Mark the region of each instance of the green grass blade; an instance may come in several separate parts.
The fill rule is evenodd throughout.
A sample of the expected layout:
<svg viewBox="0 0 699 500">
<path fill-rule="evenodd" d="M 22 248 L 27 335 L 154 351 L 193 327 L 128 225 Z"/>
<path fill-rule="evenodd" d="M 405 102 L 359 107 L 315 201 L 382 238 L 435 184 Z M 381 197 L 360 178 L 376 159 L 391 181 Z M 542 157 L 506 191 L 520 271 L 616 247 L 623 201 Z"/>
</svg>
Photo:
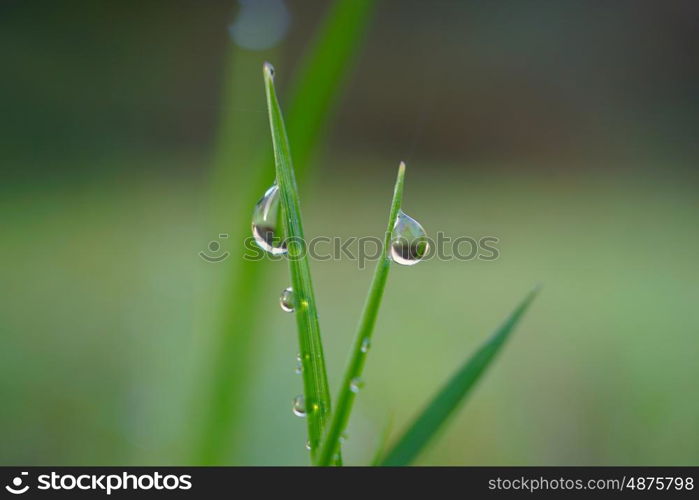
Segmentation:
<svg viewBox="0 0 699 500">
<path fill-rule="evenodd" d="M 240 402 L 252 373 L 250 360 L 254 358 L 255 310 L 260 307 L 259 297 L 269 265 L 243 260 L 243 245 L 233 245 L 229 261 L 221 264 L 229 278 L 224 286 L 221 316 L 216 334 L 210 371 L 203 383 L 208 390 L 194 400 L 203 420 L 194 437 L 192 460 L 198 465 L 224 464 L 235 441 L 234 430 L 245 409 Z M 274 55 L 270 52 L 261 53 L 232 48 L 227 65 L 220 130 L 218 135 L 212 184 L 215 221 L 212 233 L 229 232 L 232 243 L 242 241 L 250 235 L 250 214 L 253 207 L 272 180 L 268 167 L 274 162 L 264 141 L 255 139 L 266 129 L 248 121 L 241 124 L 237 111 L 239 107 L 247 106 L 259 88 L 259 63 Z M 299 182 L 303 179 L 311 164 L 310 159 L 321 137 L 344 78 L 348 74 L 370 21 L 375 1 L 370 0 L 338 0 L 332 4 L 292 83 L 290 110 L 287 116 L 287 132 L 293 141 Z M 230 193 L 238 192 L 232 204 Z M 229 221 L 230 213 L 239 214 Z"/>
<path fill-rule="evenodd" d="M 287 242 L 288 256 L 295 306 L 294 314 L 297 322 L 303 379 L 308 435 L 312 457 L 316 454 L 330 410 L 330 397 L 316 306 L 306 248 L 298 193 L 288 140 L 273 81 L 273 67 L 267 62 L 264 66 L 264 78 L 275 161 L 277 182 L 279 186 L 281 213 Z"/>
<path fill-rule="evenodd" d="M 292 86 L 287 115 L 287 130 L 290 142 L 294 148 L 296 175 L 301 178 L 307 167 L 319 135 L 324 130 L 329 110 L 337 99 L 342 82 L 358 52 L 357 47 L 360 43 L 369 24 L 376 2 L 372 0 L 340 0 L 333 3 L 309 53 L 302 63 L 300 73 L 305 76 L 296 80 L 297 84 Z"/>
<path fill-rule="evenodd" d="M 365 342 L 370 342 L 391 263 L 388 253 L 390 245 L 392 230 L 401 206 L 405 173 L 405 164 L 401 162 L 398 172 L 381 256 L 377 264 L 373 278 L 360 320 L 357 334 L 353 344 L 348 362 L 336 402 L 336 409 L 332 416 L 318 459 L 318 465 L 329 465 L 340 446 L 339 439 L 348 422 L 356 394 L 351 388 L 353 380 L 360 379 L 366 359 L 367 353 L 362 347 Z"/>
<path fill-rule="evenodd" d="M 370 463 L 371 466 L 379 466 L 381 463 L 385 454 L 387 448 L 392 427 L 393 419 L 389 418 L 386 423 L 379 438 L 379 440 L 372 459 Z"/>
<path fill-rule="evenodd" d="M 386 456 L 381 465 L 386 466 L 399 466 L 410 465 L 448 418 L 457 408 L 493 360 L 519 321 L 538 292 L 538 287 L 532 291 L 495 332 L 447 383 L 409 428 L 398 442 Z"/>
<path fill-rule="evenodd" d="M 231 244 L 229 259 L 216 265 L 222 276 L 220 284 L 220 298 L 208 313 L 213 317 L 211 346 L 206 350 L 207 361 L 203 364 L 200 383 L 196 384 L 197 392 L 192 399 L 194 424 L 191 428 L 190 456 L 184 461 L 198 465 L 219 465 L 230 462 L 236 443 L 241 442 L 240 426 L 235 424 L 244 418 L 245 406 L 240 403 L 246 396 L 244 391 L 254 373 L 255 336 L 260 295 L 265 288 L 265 276 L 270 266 L 242 259 L 246 248 L 241 244 Z M 223 112 L 219 123 L 209 198 L 209 234 L 230 233 L 230 242 L 240 242 L 250 235 L 250 218 L 254 205 L 272 180 L 272 175 L 262 176 L 263 165 L 272 165 L 271 156 L 264 164 L 260 163 L 261 137 L 266 137 L 268 127 L 265 113 L 253 113 L 244 122 L 234 110 L 244 106 L 255 92 L 259 92 L 259 100 L 263 103 L 264 91 L 259 84 L 259 55 L 233 46 L 229 55 L 224 83 L 225 92 L 221 99 Z M 233 198 L 230 193 L 238 191 L 239 195 Z M 269 50 L 264 55 L 274 55 Z"/>
</svg>

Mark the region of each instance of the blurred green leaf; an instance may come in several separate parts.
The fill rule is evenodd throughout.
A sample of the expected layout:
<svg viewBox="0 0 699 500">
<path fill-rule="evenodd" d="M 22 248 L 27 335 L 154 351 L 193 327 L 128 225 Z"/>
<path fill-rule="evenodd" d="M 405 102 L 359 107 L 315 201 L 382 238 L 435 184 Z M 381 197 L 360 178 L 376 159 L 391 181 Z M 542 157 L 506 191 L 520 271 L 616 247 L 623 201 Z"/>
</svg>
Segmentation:
<svg viewBox="0 0 699 500">
<path fill-rule="evenodd" d="M 385 453 L 388 443 L 392 427 L 393 420 L 392 417 L 389 417 L 386 422 L 380 436 L 370 464 L 372 466 L 379 466 Z"/>
<path fill-rule="evenodd" d="M 449 417 L 458 407 L 495 357 L 523 315 L 538 292 L 538 286 L 530 293 L 508 318 L 480 348 L 447 383 L 423 411 L 382 461 L 381 466 L 402 466 L 411 464 Z"/>
</svg>

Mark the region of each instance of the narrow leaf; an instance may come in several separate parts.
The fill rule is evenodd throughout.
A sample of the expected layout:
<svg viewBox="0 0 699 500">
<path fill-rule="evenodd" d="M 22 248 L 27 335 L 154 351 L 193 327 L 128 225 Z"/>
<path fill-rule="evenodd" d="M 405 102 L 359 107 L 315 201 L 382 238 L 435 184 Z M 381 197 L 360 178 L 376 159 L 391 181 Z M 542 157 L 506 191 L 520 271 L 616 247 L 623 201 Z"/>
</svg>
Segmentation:
<svg viewBox="0 0 699 500">
<path fill-rule="evenodd" d="M 400 466 L 409 465 L 419 454 L 449 417 L 457 408 L 493 360 L 519 321 L 538 292 L 538 287 L 531 292 L 509 317 L 447 383 L 413 423 L 390 452 L 386 456 L 381 465 L 388 466 Z"/>
<path fill-rule="evenodd" d="M 314 40 L 312 48 L 305 56 L 299 71 L 299 76 L 290 90 L 287 129 L 290 142 L 294 148 L 297 175 L 301 178 L 308 168 L 315 145 L 326 129 L 325 125 L 335 102 L 341 94 L 342 84 L 348 72 L 352 69 L 364 36 L 367 31 L 377 2 L 373 0 L 337 0 L 330 5 L 328 13 Z"/>
<path fill-rule="evenodd" d="M 229 277 L 224 287 L 223 307 L 216 334 L 209 373 L 203 384 L 209 389 L 196 400 L 196 415 L 201 415 L 202 423 L 193 437 L 193 462 L 204 465 L 222 464 L 230 457 L 231 444 L 237 441 L 233 433 L 245 411 L 240 399 L 251 381 L 251 359 L 255 358 L 253 337 L 257 327 L 254 320 L 268 266 L 244 260 L 238 246 L 234 245 L 224 271 Z M 257 73 L 261 60 L 275 56 L 269 51 L 262 53 L 230 48 L 222 99 L 222 113 L 217 140 L 211 198 L 216 218 L 212 232 L 230 232 L 230 241 L 241 241 L 250 234 L 249 212 L 271 181 L 267 168 L 272 160 L 259 137 L 257 122 L 241 121 L 237 109 L 247 105 L 257 91 L 259 80 L 246 76 Z M 302 182 L 311 165 L 310 159 L 321 139 L 345 78 L 352 68 L 374 10 L 375 0 L 338 0 L 331 3 L 299 70 L 293 81 L 287 124 L 288 133 L 294 146 L 298 180 Z M 228 222 L 231 213 L 240 215 L 233 219 L 234 225 Z M 231 198 L 232 189 L 238 194 Z"/>
<path fill-rule="evenodd" d="M 318 465 L 329 465 L 340 446 L 339 439 L 348 422 L 356 394 L 353 388 L 361 377 L 373 331 L 391 263 L 388 253 L 391 241 L 391 234 L 401 206 L 405 173 L 405 164 L 401 162 L 399 166 L 382 252 L 376 267 L 374 275 L 359 324 L 358 331 L 354 341 L 337 400 L 337 407 L 332 416 L 321 450 L 318 460 Z"/>
<path fill-rule="evenodd" d="M 273 82 L 274 68 L 266 62 L 263 69 L 276 170 L 276 176 L 279 187 L 283 224 L 286 237 L 289 264 L 295 305 L 294 314 L 297 322 L 304 388 L 308 434 L 312 457 L 316 454 L 312 450 L 317 450 L 324 430 L 326 419 L 330 412 L 330 398 L 319 325 L 303 229 L 298 191 L 295 178 L 288 139 Z"/>
<path fill-rule="evenodd" d="M 379 466 L 383 460 L 388 444 L 393 422 L 392 415 L 387 421 L 379 438 L 379 442 L 378 443 L 372 459 L 370 463 L 372 467 L 373 466 Z"/>
</svg>

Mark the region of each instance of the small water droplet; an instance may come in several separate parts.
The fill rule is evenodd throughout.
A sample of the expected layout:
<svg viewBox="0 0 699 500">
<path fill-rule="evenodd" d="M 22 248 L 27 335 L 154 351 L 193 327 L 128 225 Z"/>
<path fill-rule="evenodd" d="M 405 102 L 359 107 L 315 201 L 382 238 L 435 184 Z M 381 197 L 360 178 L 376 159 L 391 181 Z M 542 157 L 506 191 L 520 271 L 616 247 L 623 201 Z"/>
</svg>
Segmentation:
<svg viewBox="0 0 699 500">
<path fill-rule="evenodd" d="M 266 61 L 263 65 L 264 72 L 271 78 L 273 79 L 275 74 L 275 70 L 272 64 Z"/>
<path fill-rule="evenodd" d="M 273 255 L 284 255 L 288 250 L 286 246 L 281 240 L 278 229 L 278 220 L 280 196 L 279 195 L 279 188 L 276 183 L 269 188 L 255 206 L 252 217 L 252 233 L 257 245 L 265 251 Z"/>
<path fill-rule="evenodd" d="M 351 380 L 349 388 L 354 393 L 358 393 L 360 389 L 364 386 L 364 383 L 360 378 L 356 377 Z"/>
<path fill-rule="evenodd" d="M 365 337 L 362 341 L 360 348 L 360 349 L 362 353 L 366 353 L 368 352 L 371 345 L 371 341 L 369 337 Z"/>
<path fill-rule="evenodd" d="M 299 417 L 305 417 L 306 413 L 305 400 L 303 395 L 298 395 L 294 398 L 292 406 L 292 410 L 295 415 Z"/>
<path fill-rule="evenodd" d="M 285 312 L 293 312 L 295 307 L 295 296 L 292 287 L 288 287 L 283 290 L 280 296 L 280 305 L 281 309 Z"/>
<path fill-rule="evenodd" d="M 296 364 L 295 373 L 300 375 L 303 371 L 303 367 L 302 360 L 300 354 L 297 354 L 296 359 Z"/>
<path fill-rule="evenodd" d="M 394 225 L 391 239 L 390 256 L 396 263 L 409 266 L 416 264 L 425 256 L 429 249 L 429 245 L 426 234 L 422 226 L 415 220 L 400 210 Z"/>
<path fill-rule="evenodd" d="M 311 451 L 312 447 L 311 446 L 310 440 L 307 440 L 305 444 L 305 446 L 306 450 Z"/>
<path fill-rule="evenodd" d="M 338 440 L 339 440 L 339 443 L 342 444 L 346 442 L 348 438 L 348 434 L 346 432 L 342 432 Z"/>
</svg>

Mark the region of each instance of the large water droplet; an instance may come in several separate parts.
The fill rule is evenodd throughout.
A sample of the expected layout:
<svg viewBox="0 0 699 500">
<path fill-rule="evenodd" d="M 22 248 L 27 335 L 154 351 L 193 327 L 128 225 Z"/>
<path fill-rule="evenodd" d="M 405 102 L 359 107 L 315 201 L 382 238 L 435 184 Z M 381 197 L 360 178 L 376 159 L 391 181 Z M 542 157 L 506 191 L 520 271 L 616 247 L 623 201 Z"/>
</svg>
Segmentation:
<svg viewBox="0 0 699 500">
<path fill-rule="evenodd" d="M 279 188 L 275 182 L 265 193 L 255 206 L 252 217 L 252 230 L 253 236 L 258 246 L 267 252 L 273 255 L 281 255 L 287 253 L 288 249 L 281 239 L 281 237 L 278 233 L 278 223 L 279 203 L 280 199 L 279 192 Z"/>
<path fill-rule="evenodd" d="M 360 348 L 361 352 L 366 354 L 369 350 L 371 345 L 371 341 L 369 337 L 365 337 L 362 341 Z"/>
<path fill-rule="evenodd" d="M 394 225 L 391 239 L 390 256 L 392 260 L 399 264 L 411 266 L 419 262 L 429 250 L 429 245 L 426 234 L 422 226 L 414 219 L 410 217 L 400 210 Z"/>
<path fill-rule="evenodd" d="M 295 307 L 295 296 L 292 287 L 288 287 L 283 290 L 280 296 L 280 305 L 281 309 L 285 312 L 293 312 Z"/>
<path fill-rule="evenodd" d="M 351 380 L 349 388 L 354 393 L 358 393 L 360 389 L 364 386 L 364 381 L 357 377 Z"/>
<path fill-rule="evenodd" d="M 305 417 L 306 413 L 305 400 L 303 395 L 297 395 L 293 401 L 292 410 L 294 414 L 299 417 Z"/>
</svg>

